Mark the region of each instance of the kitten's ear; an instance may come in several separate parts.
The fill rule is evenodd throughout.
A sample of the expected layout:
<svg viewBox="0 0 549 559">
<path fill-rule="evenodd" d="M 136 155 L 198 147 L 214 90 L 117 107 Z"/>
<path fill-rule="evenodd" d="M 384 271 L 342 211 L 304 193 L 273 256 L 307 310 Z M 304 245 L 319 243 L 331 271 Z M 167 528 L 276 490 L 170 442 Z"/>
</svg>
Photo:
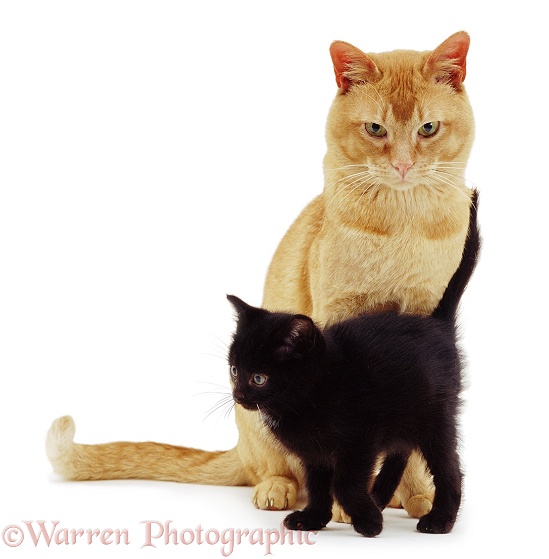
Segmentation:
<svg viewBox="0 0 549 559">
<path fill-rule="evenodd" d="M 227 295 L 227 298 L 234 308 L 238 316 L 246 315 L 252 312 L 257 310 L 256 308 L 249 305 L 237 297 L 233 295 Z"/>
<path fill-rule="evenodd" d="M 347 91 L 353 84 L 363 83 L 370 81 L 377 81 L 379 75 L 379 71 L 373 60 L 367 55 L 351 44 L 341 41 L 334 41 L 330 47 L 330 52 L 334 68 L 337 84 L 343 91 Z"/>
<path fill-rule="evenodd" d="M 454 34 L 447 39 L 430 54 L 425 65 L 424 70 L 425 74 L 436 82 L 444 82 L 452 85 L 455 89 L 459 89 L 466 76 L 466 57 L 468 52 L 470 41 L 469 35 L 466 32 L 462 31 Z"/>
<path fill-rule="evenodd" d="M 290 322 L 278 335 L 278 340 L 275 353 L 279 359 L 284 360 L 291 358 L 300 357 L 309 351 L 315 345 L 316 327 L 313 322 L 309 317 L 302 315 L 295 315 Z"/>
</svg>

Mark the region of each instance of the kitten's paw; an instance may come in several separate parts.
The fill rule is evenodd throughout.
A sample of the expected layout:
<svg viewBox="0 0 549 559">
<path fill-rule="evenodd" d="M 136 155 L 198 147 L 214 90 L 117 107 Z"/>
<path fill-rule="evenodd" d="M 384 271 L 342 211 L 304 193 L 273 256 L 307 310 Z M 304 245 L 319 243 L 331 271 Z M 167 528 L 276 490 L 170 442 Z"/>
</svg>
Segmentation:
<svg viewBox="0 0 549 559">
<path fill-rule="evenodd" d="M 365 537 L 374 537 L 380 534 L 382 530 L 383 522 L 383 518 L 381 512 L 378 514 L 373 514 L 366 517 L 353 517 L 352 522 L 354 530 Z"/>
<path fill-rule="evenodd" d="M 427 514 L 420 519 L 417 525 L 417 531 L 424 533 L 437 534 L 442 534 L 449 533 L 452 529 L 455 522 L 455 518 L 450 518 L 446 515 L 443 516 L 439 515 Z"/>
<path fill-rule="evenodd" d="M 314 513 L 302 511 L 294 511 L 285 518 L 283 523 L 285 527 L 291 530 L 303 530 L 301 531 L 319 530 L 325 527 L 329 519 L 323 518 Z"/>
<path fill-rule="evenodd" d="M 294 506 L 297 498 L 297 483 L 293 480 L 280 476 L 274 476 L 263 481 L 254 487 L 252 498 L 252 502 L 256 508 L 267 510 L 285 510 Z"/>
<path fill-rule="evenodd" d="M 426 495 L 414 495 L 403 504 L 404 508 L 412 518 L 422 518 L 430 512 L 432 508 L 432 500 Z"/>
<path fill-rule="evenodd" d="M 343 523 L 350 524 L 351 522 L 351 518 L 343 509 L 337 502 L 334 502 L 332 509 L 332 520 L 339 523 Z"/>
</svg>

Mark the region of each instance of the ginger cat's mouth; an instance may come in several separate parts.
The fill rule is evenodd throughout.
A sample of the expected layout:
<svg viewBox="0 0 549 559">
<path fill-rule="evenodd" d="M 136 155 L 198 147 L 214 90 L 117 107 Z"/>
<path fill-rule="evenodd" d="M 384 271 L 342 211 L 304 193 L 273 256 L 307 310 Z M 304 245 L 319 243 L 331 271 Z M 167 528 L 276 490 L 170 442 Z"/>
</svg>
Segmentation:
<svg viewBox="0 0 549 559">
<path fill-rule="evenodd" d="M 403 177 L 405 178 L 399 177 L 392 177 L 385 182 L 385 186 L 390 189 L 400 191 L 404 191 L 409 190 L 414 188 L 420 184 L 419 178 L 414 178 L 407 176 Z"/>
</svg>

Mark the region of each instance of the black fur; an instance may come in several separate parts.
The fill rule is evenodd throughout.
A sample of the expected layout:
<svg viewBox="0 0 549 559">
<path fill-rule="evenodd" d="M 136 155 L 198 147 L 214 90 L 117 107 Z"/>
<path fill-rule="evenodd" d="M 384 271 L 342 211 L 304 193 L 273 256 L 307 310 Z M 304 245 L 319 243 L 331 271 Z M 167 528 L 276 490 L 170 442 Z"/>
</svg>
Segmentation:
<svg viewBox="0 0 549 559">
<path fill-rule="evenodd" d="M 432 317 L 401 315 L 392 312 L 354 318 L 321 330 L 306 316 L 270 312 L 250 306 L 234 296 L 227 296 L 239 314 L 237 327 L 229 354 L 234 400 L 245 408 L 259 411 L 274 435 L 292 452 L 299 456 L 305 467 L 309 501 L 304 510 L 290 513 L 284 521 L 289 529 L 314 530 L 323 528 L 331 518 L 331 507 L 334 497 L 351 518 L 355 530 L 365 536 L 376 536 L 382 530 L 382 512 L 397 488 L 411 450 L 420 449 L 434 478 L 435 496 L 432 510 L 418 521 L 417 530 L 427 533 L 447 533 L 453 528 L 460 504 L 462 476 L 457 448 L 457 418 L 461 385 L 461 362 L 456 343 L 455 318 L 460 298 L 475 267 L 480 244 L 477 222 L 477 196 L 474 192 L 468 235 L 461 263 Z M 387 457 L 370 491 L 376 460 L 380 455 Z"/>
</svg>

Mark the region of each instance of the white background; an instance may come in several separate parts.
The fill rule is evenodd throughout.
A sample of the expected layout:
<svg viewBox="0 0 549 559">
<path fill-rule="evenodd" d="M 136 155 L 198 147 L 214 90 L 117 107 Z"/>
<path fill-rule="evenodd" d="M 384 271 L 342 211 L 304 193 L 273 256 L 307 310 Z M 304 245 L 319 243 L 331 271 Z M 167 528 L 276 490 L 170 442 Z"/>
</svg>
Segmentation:
<svg viewBox="0 0 549 559">
<path fill-rule="evenodd" d="M 0 2 L 0 518 L 0 529 L 27 520 L 59 521 L 62 528 L 128 529 L 131 545 L 33 546 L 29 538 L 11 550 L 0 541 L 0 555 L 34 557 L 221 557 L 221 545 L 164 545 L 143 549 L 145 520 L 172 521 L 175 529 L 277 528 L 285 513 L 257 511 L 249 502 L 251 488 L 221 488 L 138 481 L 63 483 L 53 475 L 43 449 L 45 434 L 54 417 L 71 413 L 77 424 L 76 441 L 150 440 L 209 449 L 230 449 L 238 439 L 233 415 L 225 417 L 226 408 L 207 415 L 229 386 L 224 357 L 234 323 L 225 294 L 230 292 L 259 305 L 267 266 L 281 236 L 306 203 L 323 189 L 324 119 L 336 89 L 328 48 L 335 38 L 350 42 L 367 52 L 407 48 L 429 51 L 461 28 L 472 35 L 466 84 L 476 116 L 476 139 L 467 174 L 469 184 L 480 189 L 484 249 L 478 270 L 462 303 L 463 343 L 469 358 L 462 454 L 466 473 L 465 500 L 453 534 L 442 536 L 422 535 L 402 511 L 387 511 L 384 532 L 373 541 L 358 537 L 348 526 L 332 526 L 315 537 L 315 546 L 274 546 L 274 557 L 333 556 L 336 551 L 363 557 L 460 557 L 477 550 L 540 557 L 545 549 L 543 516 L 548 499 L 542 455 L 547 438 L 547 275 L 548 128 L 546 79 L 547 57 L 546 17 L 539 2 L 375 2 L 361 1 L 303 2 L 25 1 Z M 265 547 L 243 542 L 232 556 L 265 556 Z"/>
</svg>

